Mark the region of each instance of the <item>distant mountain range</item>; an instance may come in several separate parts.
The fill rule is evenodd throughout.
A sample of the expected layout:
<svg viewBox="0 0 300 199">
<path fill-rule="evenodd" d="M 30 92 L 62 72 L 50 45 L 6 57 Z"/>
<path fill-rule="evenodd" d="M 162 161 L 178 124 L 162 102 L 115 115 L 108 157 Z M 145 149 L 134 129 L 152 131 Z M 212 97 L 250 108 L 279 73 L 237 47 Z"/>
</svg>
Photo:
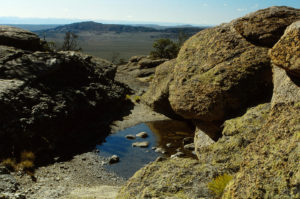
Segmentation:
<svg viewBox="0 0 300 199">
<path fill-rule="evenodd" d="M 91 21 L 86 21 L 88 22 L 81 22 L 58 26 L 56 27 L 44 30 L 39 30 L 35 32 L 39 34 L 39 35 L 44 34 L 72 32 L 77 33 L 86 31 L 91 32 L 114 32 L 118 33 L 145 32 L 151 32 L 172 33 L 178 33 L 183 32 L 188 35 L 192 35 L 206 28 L 206 27 L 181 26 L 171 27 L 167 27 L 151 25 L 151 27 L 139 26 L 128 25 L 112 24 L 107 24 L 99 23 Z"/>
</svg>

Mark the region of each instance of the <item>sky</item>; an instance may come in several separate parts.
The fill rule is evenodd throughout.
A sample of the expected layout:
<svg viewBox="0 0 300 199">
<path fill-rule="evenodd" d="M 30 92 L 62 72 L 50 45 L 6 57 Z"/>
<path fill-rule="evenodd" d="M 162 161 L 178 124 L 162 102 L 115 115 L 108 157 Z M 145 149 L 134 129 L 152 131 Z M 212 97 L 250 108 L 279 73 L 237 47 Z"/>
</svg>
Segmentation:
<svg viewBox="0 0 300 199">
<path fill-rule="evenodd" d="M 141 22 L 148 23 L 163 23 L 165 22 L 183 24 L 206 25 L 215 25 L 226 22 L 254 11 L 272 6 L 278 6 L 282 5 L 289 6 L 296 8 L 300 8 L 300 0 L 0 0 L 0 17 L 42 18 L 52 18 L 101 21 L 101 20 L 120 21 L 127 21 L 139 23 Z"/>
</svg>

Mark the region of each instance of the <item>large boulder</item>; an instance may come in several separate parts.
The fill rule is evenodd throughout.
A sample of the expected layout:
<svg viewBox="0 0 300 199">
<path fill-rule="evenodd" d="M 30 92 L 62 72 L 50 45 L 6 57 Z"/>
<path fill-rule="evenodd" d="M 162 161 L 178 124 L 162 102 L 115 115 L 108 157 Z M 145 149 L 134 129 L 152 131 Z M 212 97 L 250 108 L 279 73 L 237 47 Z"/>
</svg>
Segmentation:
<svg viewBox="0 0 300 199">
<path fill-rule="evenodd" d="M 295 21 L 299 19 L 300 10 L 287 7 L 271 7 L 250 14 L 246 16 L 232 21 L 232 22 L 208 29 L 202 31 L 190 38 L 184 45 L 180 51 L 173 69 L 168 71 L 171 75 L 165 75 L 167 79 L 171 76 L 174 78 L 169 84 L 169 95 L 167 99 L 163 96 L 156 98 L 164 98 L 164 103 L 160 105 L 156 102 L 155 107 L 149 99 L 149 104 L 157 110 L 162 110 L 168 100 L 172 109 L 176 114 L 186 119 L 206 121 L 221 121 L 239 114 L 248 107 L 270 100 L 272 93 L 272 73 L 268 51 L 280 38 L 284 32 L 285 28 Z M 150 96 L 150 93 L 155 93 L 153 89 L 161 87 L 155 80 L 160 75 L 154 76 L 155 87 L 150 87 L 146 96 Z"/>
<path fill-rule="evenodd" d="M 267 54 L 268 49 L 263 47 L 257 47 L 250 43 L 237 32 L 231 23 L 208 29 L 202 31 L 188 40 L 181 49 L 177 59 L 177 63 L 174 69 L 174 80 L 170 87 L 170 95 L 169 99 L 172 107 L 175 112 L 187 119 L 196 119 L 204 121 L 208 121 L 223 120 L 231 114 L 240 110 L 260 100 L 266 99 L 271 95 L 272 86 L 270 60 Z"/>
<path fill-rule="evenodd" d="M 291 25 L 287 28 L 284 34 L 281 38 L 276 44 L 269 52 L 273 64 L 283 68 L 291 75 L 300 77 L 300 21 L 297 21 Z"/>
<path fill-rule="evenodd" d="M 17 48 L 0 45 L 0 108 L 1 112 L 0 119 L 0 157 L 12 155 L 18 156 L 20 151 L 25 150 L 30 150 L 36 152 L 38 157 L 46 157 L 51 154 L 50 152 L 63 155 L 69 152 L 75 152 L 93 144 L 103 138 L 108 132 L 108 123 L 119 114 L 118 109 L 123 106 L 127 89 L 121 84 L 113 80 L 116 69 L 111 63 L 100 59 L 74 52 L 51 52 L 27 51 Z M 69 147 L 72 142 L 73 147 Z"/>
<path fill-rule="evenodd" d="M 19 28 L 7 26 L 0 26 L 0 45 L 12 46 L 13 47 L 19 48 L 25 50 L 35 51 L 40 50 L 44 50 L 43 43 L 37 35 L 33 33 Z"/>
<path fill-rule="evenodd" d="M 169 61 L 164 63 L 158 66 L 155 71 L 155 75 L 153 79 L 147 92 L 142 96 L 142 101 L 146 104 L 150 106 L 154 111 L 161 113 L 169 117 L 174 118 L 178 118 L 178 116 L 173 110 L 168 99 L 169 97 L 169 86 L 173 79 L 173 74 L 172 72 L 176 63 L 176 60 L 171 60 Z"/>
<path fill-rule="evenodd" d="M 279 7 L 275 6 L 269 8 L 263 9 L 249 14 L 245 16 L 234 21 L 234 28 L 244 37 L 250 42 L 256 45 L 261 46 L 272 47 L 280 38 L 283 35 L 285 28 L 295 21 L 300 20 L 300 9 L 290 8 L 292 7 L 281 6 Z"/>
</svg>

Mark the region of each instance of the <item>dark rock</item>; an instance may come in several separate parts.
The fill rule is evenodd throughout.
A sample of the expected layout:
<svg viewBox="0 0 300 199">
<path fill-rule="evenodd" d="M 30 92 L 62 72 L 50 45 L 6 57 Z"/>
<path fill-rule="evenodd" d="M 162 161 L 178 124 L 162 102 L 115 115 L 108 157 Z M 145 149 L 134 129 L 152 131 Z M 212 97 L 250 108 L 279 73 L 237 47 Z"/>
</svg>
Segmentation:
<svg viewBox="0 0 300 199">
<path fill-rule="evenodd" d="M 44 51 L 44 49 L 39 37 L 33 33 L 30 32 L 25 30 L 14 27 L 6 26 L 0 26 L 0 45 L 10 46 L 18 48 L 25 50 L 36 51 Z"/>
<path fill-rule="evenodd" d="M 120 162 L 119 161 L 119 157 L 116 155 L 115 155 L 111 156 L 111 158 L 109 159 L 109 163 L 112 164 Z"/>
<path fill-rule="evenodd" d="M 194 142 L 194 138 L 192 137 L 185 137 L 183 140 L 183 145 L 185 145 L 190 144 Z"/>
<path fill-rule="evenodd" d="M 108 133 L 108 124 L 113 118 L 118 117 L 117 112 L 118 108 L 124 105 L 125 99 L 125 94 L 129 92 L 123 85 L 113 80 L 116 69 L 112 64 L 106 61 L 79 53 L 75 52 L 34 52 L 1 45 L 0 50 L 0 107 L 1 111 L 0 120 L 0 157 L 10 153 L 13 149 L 16 155 L 23 150 L 31 150 L 44 155 L 37 154 L 37 157 L 46 157 L 55 152 L 57 156 L 61 153 L 68 154 L 84 148 L 100 139 Z M 68 147 L 67 143 L 71 143 L 77 146 L 76 148 Z M 24 36 L 24 40 L 31 42 L 31 40 Z M 99 136 L 99 129 L 103 133 Z"/>
<path fill-rule="evenodd" d="M 134 135 L 128 135 L 124 136 L 128 139 L 131 139 L 132 140 L 136 138 Z"/>
<path fill-rule="evenodd" d="M 195 151 L 195 147 L 194 143 L 189 143 L 191 144 L 184 145 L 184 149 L 193 151 L 194 149 Z"/>
<path fill-rule="evenodd" d="M 9 174 L 10 173 L 8 169 L 4 166 L 0 165 L 0 175 L 7 174 Z"/>
</svg>

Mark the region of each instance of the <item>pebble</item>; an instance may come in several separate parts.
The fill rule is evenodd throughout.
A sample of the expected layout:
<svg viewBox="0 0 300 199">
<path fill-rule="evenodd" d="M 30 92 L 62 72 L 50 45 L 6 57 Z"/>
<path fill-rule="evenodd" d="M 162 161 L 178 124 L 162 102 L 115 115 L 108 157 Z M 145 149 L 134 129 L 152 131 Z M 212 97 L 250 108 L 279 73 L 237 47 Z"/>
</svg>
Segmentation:
<svg viewBox="0 0 300 199">
<path fill-rule="evenodd" d="M 119 162 L 119 157 L 117 155 L 113 155 L 113 157 L 112 155 L 109 161 L 110 164 L 113 164 Z"/>
<path fill-rule="evenodd" d="M 174 158 L 183 157 L 184 155 L 185 154 L 181 152 L 177 152 L 177 153 L 170 156 L 170 157 L 174 159 Z"/>
<path fill-rule="evenodd" d="M 149 142 L 147 141 L 143 142 L 136 142 L 131 145 L 134 147 L 140 147 L 145 148 L 149 146 Z"/>
<path fill-rule="evenodd" d="M 156 147 L 153 147 L 150 149 L 155 150 L 156 150 Z"/>
<path fill-rule="evenodd" d="M 124 136 L 128 139 L 131 139 L 132 140 L 136 138 L 134 135 L 129 134 L 129 135 Z"/>
<path fill-rule="evenodd" d="M 172 146 L 172 144 L 171 143 L 167 143 L 166 146 L 167 148 L 168 146 L 168 148 Z"/>
<path fill-rule="evenodd" d="M 135 137 L 146 138 L 148 137 L 148 134 L 145 132 L 141 132 L 135 135 L 137 136 Z"/>
<path fill-rule="evenodd" d="M 167 152 L 165 150 L 159 147 L 157 148 L 156 148 L 155 152 L 165 154 Z"/>
<path fill-rule="evenodd" d="M 183 145 L 185 145 L 190 144 L 194 142 L 194 138 L 192 137 L 185 137 L 183 140 Z"/>
<path fill-rule="evenodd" d="M 194 143 L 190 143 L 192 144 L 188 144 L 184 146 L 184 150 L 185 149 L 193 151 L 195 148 Z"/>
</svg>

